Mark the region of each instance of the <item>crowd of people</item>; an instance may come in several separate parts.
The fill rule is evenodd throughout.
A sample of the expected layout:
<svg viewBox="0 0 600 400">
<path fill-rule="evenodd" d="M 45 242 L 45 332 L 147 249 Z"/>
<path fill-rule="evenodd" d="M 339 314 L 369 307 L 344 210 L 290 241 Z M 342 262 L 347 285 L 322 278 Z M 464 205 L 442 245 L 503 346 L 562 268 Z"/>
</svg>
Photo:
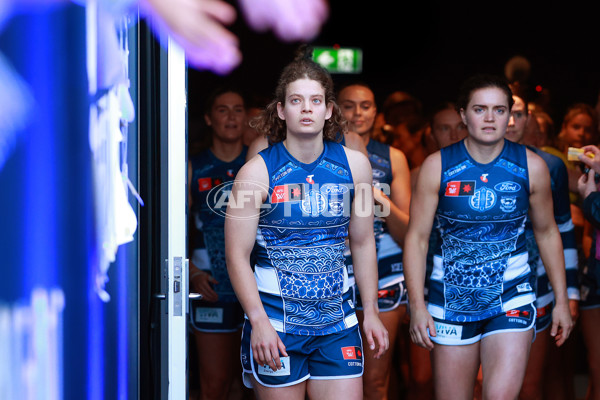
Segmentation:
<svg viewBox="0 0 600 400">
<path fill-rule="evenodd" d="M 455 99 L 429 107 L 410 93 L 392 92 L 379 109 L 371 85 L 358 79 L 336 87 L 330 74 L 310 58 L 310 50 L 303 48 L 278 78 L 274 99 L 249 118 L 245 93 L 239 88 L 221 87 L 210 95 L 204 111 L 204 144 L 190 154 L 188 177 L 190 213 L 190 290 L 204 297 L 191 303 L 190 328 L 195 338 L 192 354 L 195 375 L 189 377 L 197 399 L 255 398 L 442 399 L 518 398 L 523 399 L 575 399 L 574 384 L 575 341 L 582 340 L 587 351 L 588 399 L 600 399 L 600 343 L 594 334 L 600 319 L 600 264 L 596 249 L 600 215 L 600 156 L 597 112 L 591 104 L 575 103 L 555 122 L 546 110 L 504 77 L 482 74 L 465 79 Z M 576 156 L 569 156 L 569 148 L 581 149 Z"/>
</svg>

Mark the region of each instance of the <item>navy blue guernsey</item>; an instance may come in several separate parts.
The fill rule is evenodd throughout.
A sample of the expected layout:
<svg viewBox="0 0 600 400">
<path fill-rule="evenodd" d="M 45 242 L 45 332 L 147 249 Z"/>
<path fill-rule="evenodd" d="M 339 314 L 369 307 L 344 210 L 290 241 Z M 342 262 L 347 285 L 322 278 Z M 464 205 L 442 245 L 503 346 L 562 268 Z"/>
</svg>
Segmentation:
<svg viewBox="0 0 600 400">
<path fill-rule="evenodd" d="M 346 329 L 357 324 L 343 253 L 348 232 L 354 188 L 352 176 L 343 145 L 324 140 L 324 150 L 317 160 L 310 164 L 301 163 L 290 154 L 282 143 L 274 144 L 259 153 L 265 162 L 269 177 L 269 194 L 259 217 L 257 235 L 255 276 L 261 300 L 272 325 L 277 331 L 301 335 L 326 335 Z"/>
<path fill-rule="evenodd" d="M 559 229 L 561 236 L 565 261 L 568 295 L 569 299 L 579 300 L 578 259 L 575 231 L 571 216 L 568 182 L 568 174 L 564 162 L 558 157 L 534 147 L 527 147 L 541 157 L 546 163 L 550 173 L 554 215 L 555 221 Z M 554 294 L 543 263 L 539 254 L 539 250 L 534 235 L 530 220 L 528 219 L 526 227 L 529 256 L 529 264 L 537 273 L 536 294 L 537 298 L 536 306 L 540 312 L 546 312 L 541 309 L 554 301 Z"/>
<path fill-rule="evenodd" d="M 486 165 L 475 162 L 468 153 L 463 141 L 441 149 L 442 169 L 438 205 L 435 222 L 439 237 L 434 254 L 434 265 L 430 280 L 428 308 L 432 316 L 449 321 L 463 322 L 483 320 L 535 301 L 535 294 L 533 289 L 534 275 L 528 263 L 525 228 L 529 207 L 529 182 L 526 151 L 525 146 L 504 140 L 504 149 L 495 160 Z"/>
<path fill-rule="evenodd" d="M 379 286 L 382 287 L 396 283 L 403 280 L 402 249 L 392 237 L 390 234 L 386 224 L 385 218 L 376 215 L 374 219 L 374 230 L 377 254 Z M 372 139 L 371 139 L 366 147 L 369 159 L 372 169 L 373 185 L 378 188 L 384 185 L 390 188 L 393 180 L 390 152 L 390 146 Z M 352 259 L 348 248 L 346 254 L 346 262 L 350 270 L 351 278 L 353 282 Z M 390 194 L 389 189 L 386 194 Z"/>
<path fill-rule="evenodd" d="M 225 187 L 233 181 L 237 173 L 245 162 L 247 151 L 245 146 L 239 156 L 231 162 L 224 162 L 219 159 L 208 149 L 190 159 L 192 167 L 192 174 L 190 191 L 192 196 L 192 216 L 197 232 L 191 245 L 192 260 L 198 269 L 209 271 L 219 283 L 214 288 L 218 295 L 220 301 L 229 302 L 236 302 L 237 300 L 230 281 L 225 262 L 224 241 L 224 219 L 227 203 L 226 199 L 222 198 L 227 192 L 218 190 Z"/>
</svg>

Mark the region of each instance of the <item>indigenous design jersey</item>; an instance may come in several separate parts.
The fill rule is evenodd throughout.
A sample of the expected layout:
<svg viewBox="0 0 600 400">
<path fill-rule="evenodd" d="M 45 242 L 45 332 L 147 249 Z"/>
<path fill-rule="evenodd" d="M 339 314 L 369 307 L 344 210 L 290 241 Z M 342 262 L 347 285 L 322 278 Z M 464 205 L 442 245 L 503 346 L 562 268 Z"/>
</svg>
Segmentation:
<svg viewBox="0 0 600 400">
<path fill-rule="evenodd" d="M 209 149 L 190 159 L 192 166 L 191 192 L 192 198 L 192 216 L 196 230 L 192 235 L 192 260 L 199 269 L 210 271 L 215 279 L 219 282 L 214 288 L 218 295 L 220 301 L 229 302 L 236 302 L 237 300 L 230 281 L 225 262 L 224 241 L 224 225 L 227 202 L 230 187 L 237 173 L 245 162 L 247 151 L 245 146 L 240 155 L 231 162 L 224 162 L 215 157 Z"/>
<path fill-rule="evenodd" d="M 379 288 L 403 281 L 402 249 L 392 237 L 389 232 L 384 218 L 375 215 L 374 222 L 374 230 L 377 254 L 378 266 Z M 373 174 L 373 185 L 378 188 L 383 184 L 390 188 L 393 179 L 390 155 L 390 146 L 386 144 L 371 139 L 366 147 Z M 346 263 L 348 267 L 352 285 L 354 283 L 352 259 L 350 249 L 346 248 Z"/>
<path fill-rule="evenodd" d="M 325 140 L 323 152 L 317 160 L 310 164 L 302 164 L 289 154 L 283 143 L 278 143 L 260 152 L 267 166 L 270 182 L 269 195 L 259 219 L 257 234 L 255 276 L 263 305 L 276 331 L 302 335 L 324 335 L 340 331 L 357 324 L 343 254 L 351 212 L 351 205 L 354 193 L 353 180 L 343 145 Z"/>
<path fill-rule="evenodd" d="M 558 157 L 536 148 L 528 146 L 529 149 L 541 157 L 546 163 L 550 173 L 555 222 L 559 229 L 561 236 L 565 261 L 568 295 L 569 299 L 579 300 L 578 259 L 574 226 L 571 216 L 567 169 L 562 160 Z M 537 298 L 536 303 L 538 311 L 554 301 L 554 295 L 545 268 L 540 256 L 538 247 L 532 229 L 531 222 L 528 217 L 526 227 L 527 243 L 529 255 L 529 265 L 537 272 L 536 293 Z"/>
<path fill-rule="evenodd" d="M 535 301 L 533 286 L 534 276 L 529 266 L 525 235 L 525 224 L 529 207 L 529 182 L 525 147 L 505 140 L 502 152 L 495 160 L 486 165 L 480 164 L 471 158 L 466 149 L 464 140 L 441 150 L 442 170 L 438 207 L 435 224 L 439 236 L 434 255 L 434 264 L 430 283 L 428 308 L 432 316 L 451 321 L 467 322 L 485 319 Z"/>
</svg>

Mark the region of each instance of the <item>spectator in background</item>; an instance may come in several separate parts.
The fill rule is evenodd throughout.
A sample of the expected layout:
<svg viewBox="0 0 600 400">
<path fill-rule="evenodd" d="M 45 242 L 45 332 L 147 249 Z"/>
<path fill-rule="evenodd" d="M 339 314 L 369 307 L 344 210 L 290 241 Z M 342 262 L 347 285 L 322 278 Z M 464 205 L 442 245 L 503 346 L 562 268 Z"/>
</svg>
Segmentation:
<svg viewBox="0 0 600 400">
<path fill-rule="evenodd" d="M 400 150 L 406 155 L 410 170 L 419 165 L 423 161 L 427 154 L 425 140 L 426 125 L 420 100 L 406 92 L 400 91 L 396 91 L 387 96 L 383 104 L 376 128 L 381 124 L 381 130 L 374 129 L 374 139 L 390 145 Z"/>
<path fill-rule="evenodd" d="M 459 114 L 456 109 L 454 103 L 450 102 L 443 102 L 435 107 L 430 114 L 428 128 L 429 132 L 428 135 L 432 140 L 432 145 L 428 146 L 428 154 L 432 153 L 457 142 L 465 138 L 468 133 L 466 127 L 462 121 Z M 420 168 L 420 165 L 411 170 L 411 187 L 414 190 Z"/>
<path fill-rule="evenodd" d="M 545 152 L 532 145 L 537 142 L 536 128 L 537 122 L 533 116 L 529 114 L 527 105 L 521 96 L 513 96 L 514 103 L 512 109 L 506 135 L 508 140 L 525 145 L 544 160 L 550 172 L 554 217 L 561 235 L 566 271 L 569 306 L 573 320 L 577 320 L 578 314 L 579 288 L 578 279 L 578 261 L 574 230 L 571 218 L 570 204 L 568 194 L 568 177 L 565 165 L 560 158 Z M 526 224 L 526 234 L 529 257 L 529 264 L 536 273 L 537 277 L 536 290 L 536 336 L 531 348 L 525 377 L 519 398 L 526 400 L 542 399 L 544 394 L 544 383 L 549 381 L 544 377 L 549 353 L 556 353 L 556 346 L 550 346 L 551 341 L 550 332 L 551 316 L 554 300 L 554 294 L 548 282 L 548 278 L 533 232 L 530 219 Z M 562 364 L 551 363 L 554 369 L 561 369 Z M 567 343 L 573 343 L 572 339 Z"/>
<path fill-rule="evenodd" d="M 594 157 L 590 158 L 586 155 L 579 156 L 580 161 L 590 169 L 588 173 L 582 175 L 578 182 L 578 189 L 582 199 L 582 207 L 583 215 L 593 228 L 592 241 L 590 248 L 589 255 L 582 270 L 580 319 L 583 337 L 587 351 L 587 358 L 589 374 L 589 385 L 586 399 L 593 400 L 600 400 L 600 340 L 598 340 L 598 332 L 600 325 L 600 252 L 598 247 L 600 235 L 600 193 L 598 189 L 598 177 L 600 173 L 600 149 L 594 145 L 590 145 L 583 148 L 585 153 L 591 153 Z"/>
<path fill-rule="evenodd" d="M 377 110 L 374 93 L 367 84 L 353 82 L 342 87 L 338 92 L 337 98 L 342 114 L 349 123 L 349 129 L 359 135 L 366 148 L 373 172 L 374 198 L 383 210 L 389 210 L 389 216 L 375 215 L 374 230 L 377 250 L 379 289 L 379 303 L 380 317 L 389 334 L 391 350 L 380 359 L 373 359 L 371 350 L 365 349 L 365 370 L 363 378 L 364 399 L 387 399 L 390 379 L 392 375 L 392 363 L 399 324 L 406 312 L 407 295 L 404 288 L 402 264 L 402 246 L 408 223 L 408 209 L 410 201 L 410 178 L 406 158 L 401 151 L 372 138 Z M 361 325 L 363 317 L 361 295 L 356 287 L 356 305 Z M 353 269 L 353 254 L 347 254 L 346 260 L 349 270 Z"/>
<path fill-rule="evenodd" d="M 247 149 L 242 140 L 246 119 L 245 103 L 240 91 L 227 87 L 220 87 L 209 95 L 204 116 L 206 126 L 210 130 L 208 148 L 190 157 L 188 164 L 188 201 L 192 223 L 189 228 L 190 254 L 189 280 L 191 291 L 201 294 L 203 299 L 190 301 L 190 318 L 195 344 L 200 386 L 200 399 L 221 399 L 233 394 L 232 383 L 240 380 L 239 353 L 241 330 L 243 322 L 243 310 L 235 295 L 227 271 L 224 249 L 224 209 L 220 209 L 217 196 L 210 196 L 221 185 L 232 181 L 245 162 Z M 240 398 L 241 393 L 237 393 L 232 398 Z"/>
</svg>

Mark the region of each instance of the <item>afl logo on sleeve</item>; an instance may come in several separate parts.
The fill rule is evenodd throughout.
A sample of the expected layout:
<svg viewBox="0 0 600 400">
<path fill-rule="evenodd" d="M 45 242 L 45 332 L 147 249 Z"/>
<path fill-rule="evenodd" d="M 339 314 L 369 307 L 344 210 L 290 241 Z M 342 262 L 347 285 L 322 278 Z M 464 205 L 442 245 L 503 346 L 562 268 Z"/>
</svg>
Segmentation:
<svg viewBox="0 0 600 400">
<path fill-rule="evenodd" d="M 475 188 L 475 181 L 452 181 L 447 183 L 446 191 L 445 192 L 445 196 L 451 197 L 464 196 L 472 196 Z"/>
</svg>

